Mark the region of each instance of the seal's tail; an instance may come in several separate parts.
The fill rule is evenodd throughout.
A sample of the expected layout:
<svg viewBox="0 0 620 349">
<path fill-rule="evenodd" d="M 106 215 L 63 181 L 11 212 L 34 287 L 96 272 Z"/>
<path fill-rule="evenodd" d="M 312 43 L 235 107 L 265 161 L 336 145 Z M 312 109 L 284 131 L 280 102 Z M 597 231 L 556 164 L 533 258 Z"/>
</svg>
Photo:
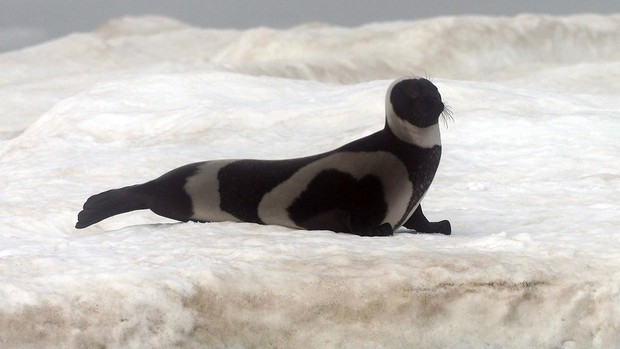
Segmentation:
<svg viewBox="0 0 620 349">
<path fill-rule="evenodd" d="M 144 199 L 144 195 L 139 192 L 139 184 L 118 189 L 109 190 L 92 196 L 85 202 L 83 209 L 78 215 L 78 221 L 74 227 L 80 229 L 85 228 L 102 220 L 115 215 L 136 210 L 147 209 L 148 207 Z"/>
</svg>

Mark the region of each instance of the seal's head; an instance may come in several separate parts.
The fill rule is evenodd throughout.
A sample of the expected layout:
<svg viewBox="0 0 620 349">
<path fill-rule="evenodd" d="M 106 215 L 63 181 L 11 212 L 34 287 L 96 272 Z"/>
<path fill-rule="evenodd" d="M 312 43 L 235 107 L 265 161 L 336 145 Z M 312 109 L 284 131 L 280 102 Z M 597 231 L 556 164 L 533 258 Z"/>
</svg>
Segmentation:
<svg viewBox="0 0 620 349">
<path fill-rule="evenodd" d="M 440 94 L 435 85 L 425 78 L 401 78 L 393 82 L 387 90 L 386 99 L 386 116 L 387 126 L 397 138 L 408 143 L 427 148 L 440 144 L 438 121 L 445 108 Z"/>
</svg>

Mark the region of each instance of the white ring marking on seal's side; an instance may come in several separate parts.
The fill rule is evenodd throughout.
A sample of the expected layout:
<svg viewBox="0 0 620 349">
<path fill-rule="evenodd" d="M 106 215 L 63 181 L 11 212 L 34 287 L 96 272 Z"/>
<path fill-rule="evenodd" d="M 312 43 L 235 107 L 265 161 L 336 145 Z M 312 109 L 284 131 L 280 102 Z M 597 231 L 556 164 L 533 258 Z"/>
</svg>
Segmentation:
<svg viewBox="0 0 620 349">
<path fill-rule="evenodd" d="M 367 175 L 375 175 L 380 179 L 387 208 L 386 216 L 382 223 L 390 223 L 393 227 L 403 216 L 413 192 L 413 187 L 409 179 L 406 167 L 396 156 L 391 153 L 383 151 L 374 151 L 372 152 L 339 152 L 311 163 L 303 167 L 285 181 L 277 186 L 263 197 L 258 208 L 258 214 L 262 221 L 268 224 L 276 224 L 290 227 L 299 228 L 290 218 L 287 209 L 306 189 L 312 180 L 322 171 L 332 169 L 352 175 L 355 179 L 359 180 Z"/>
<path fill-rule="evenodd" d="M 209 161 L 204 164 L 200 165 L 198 171 L 192 176 L 188 178 L 184 188 L 190 197 L 192 202 L 193 212 L 192 219 L 204 221 L 230 221 L 239 222 L 239 219 L 227 212 L 221 210 L 220 205 L 220 199 L 218 173 L 221 168 L 238 160 L 216 160 L 214 161 Z"/>
</svg>

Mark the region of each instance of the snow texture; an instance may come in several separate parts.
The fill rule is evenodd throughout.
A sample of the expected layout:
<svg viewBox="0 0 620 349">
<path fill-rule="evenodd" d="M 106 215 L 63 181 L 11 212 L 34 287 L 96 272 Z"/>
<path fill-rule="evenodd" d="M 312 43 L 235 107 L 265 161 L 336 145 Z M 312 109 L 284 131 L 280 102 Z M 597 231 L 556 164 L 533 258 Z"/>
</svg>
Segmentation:
<svg viewBox="0 0 620 349">
<path fill-rule="evenodd" d="M 447 17 L 414 22 L 380 23 L 351 28 L 312 24 L 285 30 L 259 28 L 243 31 L 202 29 L 159 17 L 125 18 L 111 22 L 91 33 L 77 34 L 0 56 L 0 348 L 125 348 L 282 347 L 307 348 L 620 348 L 620 56 L 620 15 L 556 17 L 530 15 L 516 17 Z M 442 129 L 444 152 L 438 173 L 422 205 L 431 220 L 450 219 L 453 236 L 415 235 L 401 231 L 388 238 L 366 238 L 323 231 L 312 232 L 243 223 L 176 223 L 143 211 L 114 217 L 85 230 L 74 230 L 76 215 L 87 196 L 107 189 L 143 182 L 185 163 L 220 158 L 289 158 L 327 151 L 384 127 L 384 93 L 393 78 L 407 74 L 430 75 L 455 115 Z"/>
</svg>

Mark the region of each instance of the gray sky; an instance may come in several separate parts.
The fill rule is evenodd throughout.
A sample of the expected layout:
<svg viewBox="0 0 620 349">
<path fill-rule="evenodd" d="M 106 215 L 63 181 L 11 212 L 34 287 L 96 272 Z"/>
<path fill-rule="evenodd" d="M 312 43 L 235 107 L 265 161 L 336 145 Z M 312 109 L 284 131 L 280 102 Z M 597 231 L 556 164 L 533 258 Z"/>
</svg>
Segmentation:
<svg viewBox="0 0 620 349">
<path fill-rule="evenodd" d="M 392 0 L 225 0 L 218 1 L 214 0 L 0 0 L 0 51 L 15 49 L 76 32 L 90 31 L 110 19 L 129 15 L 133 16 L 155 14 L 169 16 L 202 27 L 242 29 L 259 26 L 285 28 L 308 22 L 317 21 L 346 26 L 353 26 L 371 22 L 395 20 L 410 20 L 443 15 L 455 15 L 474 14 L 511 16 L 522 13 L 543 13 L 560 15 L 582 13 L 620 13 L 620 0 L 497 0 L 493 1 L 471 0 L 440 0 L 422 1 Z"/>
</svg>

